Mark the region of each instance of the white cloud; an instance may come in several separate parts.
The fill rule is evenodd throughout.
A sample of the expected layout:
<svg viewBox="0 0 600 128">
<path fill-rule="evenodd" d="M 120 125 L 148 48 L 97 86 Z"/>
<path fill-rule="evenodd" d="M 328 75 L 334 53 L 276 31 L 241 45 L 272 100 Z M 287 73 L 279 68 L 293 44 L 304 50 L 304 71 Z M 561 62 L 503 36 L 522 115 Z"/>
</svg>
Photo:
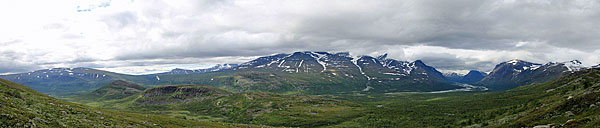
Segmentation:
<svg viewBox="0 0 600 128">
<path fill-rule="evenodd" d="M 216 1 L 204 0 L 154 0 L 140 1 L 118 0 L 76 0 L 52 1 L 20 0 L 0 2 L 0 16 L 3 20 L 0 26 L 0 54 L 0 65 L 16 65 L 0 67 L 0 72 L 15 72 L 46 68 L 68 66 L 88 66 L 96 68 L 109 68 L 119 71 L 137 73 L 145 66 L 149 68 L 162 65 L 208 64 L 242 62 L 257 56 L 307 50 L 330 51 L 349 51 L 355 54 L 379 55 L 386 52 L 398 59 L 407 60 L 422 59 L 443 70 L 491 69 L 498 62 L 516 58 L 542 63 L 550 61 L 566 61 L 572 59 L 581 59 L 587 65 L 600 64 L 600 44 L 600 37 L 600 2 L 592 0 L 554 1 L 520 0 L 516 1 L 462 0 L 434 1 L 430 0 L 382 1 L 349 0 L 341 1 L 235 0 Z"/>
</svg>

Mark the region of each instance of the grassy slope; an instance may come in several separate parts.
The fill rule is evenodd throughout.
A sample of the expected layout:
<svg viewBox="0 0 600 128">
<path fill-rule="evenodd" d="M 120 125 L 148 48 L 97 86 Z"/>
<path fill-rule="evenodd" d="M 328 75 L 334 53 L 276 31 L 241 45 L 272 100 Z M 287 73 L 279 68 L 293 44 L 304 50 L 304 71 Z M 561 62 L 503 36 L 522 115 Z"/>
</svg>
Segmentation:
<svg viewBox="0 0 600 128">
<path fill-rule="evenodd" d="M 22 85 L 17 84 L 6 80 L 0 79 L 0 127 L 31 127 L 35 126 L 40 127 L 125 127 L 129 126 L 138 127 L 252 127 L 245 125 L 238 125 L 223 123 L 184 120 L 152 115 L 136 114 L 103 110 L 89 107 L 82 105 L 58 100 L 35 91 Z"/>
<path fill-rule="evenodd" d="M 363 110 L 359 104 L 343 101 L 327 99 L 317 96 L 295 95 L 285 95 L 257 92 L 233 93 L 224 93 L 223 90 L 212 88 L 220 94 L 205 95 L 199 100 L 184 102 L 176 102 L 177 98 L 169 99 L 163 99 L 166 97 L 157 97 L 161 100 L 174 101 L 169 103 L 149 104 L 145 103 L 149 98 L 143 97 L 141 93 L 122 99 L 94 101 L 76 97 L 67 100 L 74 101 L 88 105 L 97 107 L 131 112 L 160 115 L 190 120 L 219 121 L 276 126 L 307 127 L 313 127 L 338 124 L 345 121 L 355 118 L 361 115 Z M 177 92 L 172 95 L 169 95 L 165 98 L 171 98 L 181 92 Z M 183 87 L 180 84 L 175 87 Z M 162 86 L 157 88 L 166 87 Z"/>
<path fill-rule="evenodd" d="M 545 83 L 528 85 L 504 92 L 476 93 L 418 94 L 382 95 L 375 95 L 359 96 L 355 95 L 333 96 L 334 98 L 358 101 L 363 101 L 366 107 L 366 115 L 333 127 L 395 127 L 399 126 L 408 127 L 527 127 L 549 124 L 564 125 L 571 127 L 593 127 L 598 125 L 600 121 L 599 110 L 596 106 L 600 106 L 599 94 L 600 80 L 599 69 L 593 69 L 566 76 L 560 79 Z"/>
</svg>

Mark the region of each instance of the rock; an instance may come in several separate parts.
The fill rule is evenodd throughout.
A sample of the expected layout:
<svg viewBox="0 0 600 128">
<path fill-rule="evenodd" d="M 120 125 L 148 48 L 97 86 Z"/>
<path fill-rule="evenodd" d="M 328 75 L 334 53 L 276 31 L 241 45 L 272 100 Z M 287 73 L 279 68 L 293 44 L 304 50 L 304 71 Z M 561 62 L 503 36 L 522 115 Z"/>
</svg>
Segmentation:
<svg viewBox="0 0 600 128">
<path fill-rule="evenodd" d="M 567 121 L 566 122 L 564 125 L 570 125 L 577 122 L 575 119 L 570 119 Z"/>
<path fill-rule="evenodd" d="M 106 118 L 104 117 L 100 117 L 101 120 L 104 120 Z"/>
<path fill-rule="evenodd" d="M 379 108 L 383 107 L 383 105 L 377 105 L 378 109 Z"/>
<path fill-rule="evenodd" d="M 566 114 L 564 115 L 569 116 L 574 116 L 575 115 L 572 111 L 568 111 L 564 113 Z"/>
<path fill-rule="evenodd" d="M 532 127 L 535 128 L 552 128 L 556 126 L 555 124 L 548 124 L 546 125 L 539 125 Z"/>
<path fill-rule="evenodd" d="M 62 111 L 60 112 L 64 115 L 65 115 L 69 114 L 65 111 Z"/>
</svg>

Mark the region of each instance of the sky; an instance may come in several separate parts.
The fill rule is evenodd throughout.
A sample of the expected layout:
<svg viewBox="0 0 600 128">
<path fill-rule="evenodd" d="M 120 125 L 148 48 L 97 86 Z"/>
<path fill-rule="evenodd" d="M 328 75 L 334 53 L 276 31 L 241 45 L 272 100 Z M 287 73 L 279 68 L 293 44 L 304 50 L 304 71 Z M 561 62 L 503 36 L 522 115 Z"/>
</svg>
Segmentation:
<svg viewBox="0 0 600 128">
<path fill-rule="evenodd" d="M 519 59 L 537 63 L 560 62 L 578 59 L 588 66 L 600 64 L 600 2 L 596 0 L 381 0 L 218 0 L 61 0 L 57 1 L 39 0 L 0 1 L 0 74 L 23 72 L 56 67 L 89 67 L 130 74 L 144 74 L 162 72 L 177 68 L 197 69 L 225 63 L 242 63 L 262 56 L 300 51 L 349 52 L 353 55 L 377 55 L 388 53 L 388 58 L 411 61 L 420 60 L 444 72 L 465 72 L 469 70 L 491 71 L 497 63 L 513 59 Z"/>
</svg>

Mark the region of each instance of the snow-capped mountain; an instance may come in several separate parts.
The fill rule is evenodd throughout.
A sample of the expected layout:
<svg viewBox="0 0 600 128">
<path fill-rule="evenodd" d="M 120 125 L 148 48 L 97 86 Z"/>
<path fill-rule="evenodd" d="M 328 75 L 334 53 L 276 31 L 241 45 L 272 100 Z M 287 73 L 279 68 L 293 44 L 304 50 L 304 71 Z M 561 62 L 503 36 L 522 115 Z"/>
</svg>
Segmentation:
<svg viewBox="0 0 600 128">
<path fill-rule="evenodd" d="M 334 53 L 305 51 L 288 54 L 279 54 L 261 57 L 243 64 L 221 64 L 210 68 L 193 70 L 177 69 L 165 73 L 144 75 L 128 75 L 87 68 L 59 68 L 40 70 L 32 72 L 0 76 L 2 78 L 26 85 L 38 91 L 48 94 L 53 94 L 57 92 L 79 93 L 95 89 L 114 80 L 125 80 L 144 85 L 200 84 L 207 85 L 239 91 L 260 91 L 290 93 L 288 92 L 316 93 L 314 94 L 364 91 L 378 93 L 416 91 L 435 91 L 461 88 L 453 82 L 465 83 L 485 86 L 491 89 L 504 90 L 531 83 L 542 82 L 554 79 L 562 75 L 585 69 L 581 62 L 576 60 L 564 62 L 556 62 L 544 64 L 539 64 L 518 60 L 512 60 L 498 64 L 489 75 L 478 71 L 471 71 L 468 75 L 448 74 L 444 75 L 433 67 L 426 65 L 422 60 L 405 61 L 390 59 L 387 54 L 375 57 L 369 56 L 352 56 L 347 52 Z"/>
<path fill-rule="evenodd" d="M 445 76 L 447 80 L 460 83 L 471 84 L 479 81 L 488 75 L 487 74 L 487 73 L 479 71 L 473 70 L 469 71 L 466 75 L 462 75 L 457 73 L 451 72 L 453 73 L 445 73 L 444 76 Z"/>
<path fill-rule="evenodd" d="M 289 73 L 292 74 L 326 74 L 330 76 L 341 77 L 345 77 L 351 79 L 355 79 L 359 78 L 366 79 L 365 90 L 363 91 L 376 90 L 394 91 L 409 86 L 421 86 L 424 88 L 435 88 L 437 87 L 447 89 L 455 86 L 445 86 L 451 83 L 444 78 L 442 74 L 434 68 L 426 65 L 420 59 L 413 62 L 388 59 L 386 54 L 377 57 L 365 56 L 351 57 L 348 52 L 335 53 L 321 52 L 314 52 L 308 51 L 306 52 L 297 52 L 290 54 L 279 54 L 271 56 L 262 57 L 242 64 L 233 70 L 243 71 L 252 70 L 265 70 Z M 409 87 L 412 88 L 420 88 L 418 87 Z"/>
<path fill-rule="evenodd" d="M 218 64 L 214 66 L 209 68 L 203 69 L 199 69 L 193 70 L 183 69 L 177 68 L 170 71 L 171 72 L 160 73 L 157 75 L 166 75 L 183 74 L 193 74 L 198 73 L 213 72 L 225 70 L 230 69 L 232 69 L 238 66 L 238 64 Z"/>
<path fill-rule="evenodd" d="M 465 75 L 463 75 L 453 72 L 449 73 L 445 73 L 443 74 L 444 76 L 444 78 L 445 76 L 447 80 L 455 82 L 460 82 L 460 81 L 463 77 Z"/>
<path fill-rule="evenodd" d="M 31 72 L 7 75 L 0 75 L 0 78 L 6 79 L 18 83 L 26 85 L 31 88 L 37 91 L 48 94 L 53 95 L 61 95 L 73 93 L 80 93 L 80 92 L 92 90 L 119 78 L 120 77 L 125 75 L 99 70 L 88 68 L 54 68 L 48 69 L 39 70 Z"/>
<path fill-rule="evenodd" d="M 512 60 L 498 64 L 490 74 L 479 82 L 477 84 L 483 85 L 492 89 L 497 89 L 502 90 L 514 88 L 518 86 L 535 83 L 545 82 L 559 77 L 563 75 L 582 70 L 588 67 L 583 66 L 581 62 L 577 60 L 575 60 L 564 62 L 552 62 L 545 64 L 541 64 L 533 63 L 514 59 L 516 60 Z"/>
<path fill-rule="evenodd" d="M 341 53 L 332 54 L 325 52 L 297 52 L 290 54 L 279 54 L 271 56 L 261 57 L 257 59 L 241 64 L 234 70 L 251 69 L 267 69 L 274 70 L 291 73 L 315 73 L 324 72 L 328 70 L 335 69 L 340 69 L 347 68 L 352 66 L 351 60 L 352 60 L 347 52 Z"/>
</svg>

